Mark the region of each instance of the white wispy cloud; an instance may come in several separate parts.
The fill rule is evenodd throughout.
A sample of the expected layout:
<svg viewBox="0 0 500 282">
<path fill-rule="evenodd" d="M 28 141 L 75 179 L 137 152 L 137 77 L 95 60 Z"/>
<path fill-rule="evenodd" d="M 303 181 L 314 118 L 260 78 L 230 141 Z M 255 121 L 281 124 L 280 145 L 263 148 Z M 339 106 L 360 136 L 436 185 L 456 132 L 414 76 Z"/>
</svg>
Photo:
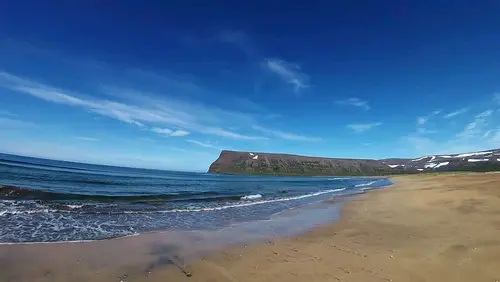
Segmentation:
<svg viewBox="0 0 500 282">
<path fill-rule="evenodd" d="M 422 127 L 418 127 L 417 129 L 417 133 L 420 134 L 433 134 L 439 132 L 436 130 L 430 130 L 426 128 Z"/>
<path fill-rule="evenodd" d="M 274 58 L 275 59 L 265 59 L 265 66 L 272 72 L 279 76 L 283 80 L 287 83 L 293 85 L 295 93 L 298 93 L 303 89 L 308 87 L 308 83 L 309 77 L 307 74 L 302 71 L 300 66 L 296 64 L 287 62 L 286 61 Z"/>
<path fill-rule="evenodd" d="M 160 125 L 168 125 L 183 129 L 170 132 L 171 136 L 184 136 L 188 134 L 189 130 L 197 132 L 235 139 L 250 140 L 267 139 L 263 137 L 247 135 L 223 129 L 219 126 L 229 122 L 252 124 L 255 120 L 253 116 L 206 106 L 197 102 L 163 98 L 154 98 L 154 94 L 128 89 L 122 89 L 109 87 L 104 89 L 109 96 L 122 98 L 131 101 L 126 102 L 106 99 L 93 98 L 33 81 L 4 72 L 0 72 L 0 85 L 14 91 L 32 96 L 50 102 L 79 108 L 127 123 L 142 127 L 148 126 L 160 128 Z"/>
<path fill-rule="evenodd" d="M 402 138 L 402 144 L 406 151 L 413 148 L 417 154 L 424 155 L 444 154 L 453 153 L 468 152 L 496 148 L 500 143 L 500 125 L 494 116 L 495 112 L 489 109 L 474 115 L 470 121 L 464 124 L 464 128 L 456 133 L 447 131 L 443 129 L 447 134 L 448 137 L 439 137 L 431 138 L 422 134 L 418 131 Z"/>
<path fill-rule="evenodd" d="M 251 127 L 256 130 L 276 136 L 281 138 L 284 139 L 296 141 L 319 141 L 323 140 L 321 138 L 313 137 L 309 137 L 293 133 L 285 132 L 277 130 L 269 129 L 259 126 L 255 125 Z"/>
<path fill-rule="evenodd" d="M 177 130 L 173 131 L 170 135 L 170 136 L 179 137 L 186 136 L 190 134 L 188 131 L 182 130 Z"/>
<path fill-rule="evenodd" d="M 445 119 L 448 119 L 456 116 L 467 112 L 468 110 L 468 108 L 463 108 L 458 110 L 457 110 L 449 113 L 445 115 L 444 116 Z"/>
<path fill-rule="evenodd" d="M 469 123 L 468 123 L 464 129 L 464 130 L 457 134 L 457 137 L 466 139 L 478 137 L 478 136 L 482 135 L 487 125 L 487 118 L 493 114 L 493 110 L 486 110 L 476 115 L 473 120 Z"/>
<path fill-rule="evenodd" d="M 4 110 L 0 110 L 0 116 L 16 117 L 17 115 L 11 112 Z"/>
<path fill-rule="evenodd" d="M 173 132 L 172 130 L 167 128 L 154 127 L 151 129 L 154 133 L 155 132 L 159 134 L 169 135 Z"/>
<path fill-rule="evenodd" d="M 99 140 L 101 139 L 91 137 L 87 137 L 80 136 L 76 137 L 76 139 L 84 141 L 95 142 L 101 141 Z"/>
<path fill-rule="evenodd" d="M 33 127 L 35 125 L 34 124 L 20 120 L 7 117 L 0 117 L 0 128 L 6 129 L 4 128 L 13 129 L 29 127 Z"/>
<path fill-rule="evenodd" d="M 248 55 L 254 55 L 256 52 L 255 47 L 251 39 L 245 32 L 238 30 L 223 30 L 216 35 L 216 40 L 225 43 L 232 44 L 239 48 L 243 51 Z"/>
<path fill-rule="evenodd" d="M 434 110 L 433 112 L 425 116 L 418 117 L 417 120 L 417 124 L 419 125 L 423 125 L 431 118 L 436 115 L 438 115 L 443 111 L 439 110 Z"/>
<path fill-rule="evenodd" d="M 352 106 L 361 108 L 365 110 L 369 110 L 370 108 L 368 101 L 353 97 L 354 98 L 349 98 L 344 100 L 340 100 L 335 102 L 336 104 L 341 105 Z"/>
<path fill-rule="evenodd" d="M 423 125 L 427 122 L 428 118 L 426 117 L 421 117 L 417 118 L 417 124 L 419 125 Z"/>
<path fill-rule="evenodd" d="M 235 139 L 248 140 L 267 140 L 268 138 L 260 136 L 255 136 L 245 135 L 237 133 L 220 128 L 215 128 L 211 127 L 209 128 L 200 128 L 199 131 L 206 134 L 211 134 Z"/>
<path fill-rule="evenodd" d="M 361 133 L 374 128 L 382 125 L 382 123 L 380 122 L 375 122 L 373 123 L 355 124 L 348 124 L 346 127 L 352 130 L 357 133 Z"/>
<path fill-rule="evenodd" d="M 208 143 L 202 142 L 195 140 L 187 139 L 189 140 L 186 140 L 187 142 L 198 145 L 203 147 L 208 148 L 219 150 L 222 150 L 222 148 L 220 148 L 212 144 Z"/>
<path fill-rule="evenodd" d="M 175 137 L 179 137 L 186 136 L 190 134 L 190 132 L 183 130 L 173 130 L 166 128 L 154 127 L 150 130 L 159 134 L 169 136 Z"/>
<path fill-rule="evenodd" d="M 493 102 L 499 104 L 500 106 L 500 91 L 499 93 L 495 93 L 493 96 Z"/>
</svg>

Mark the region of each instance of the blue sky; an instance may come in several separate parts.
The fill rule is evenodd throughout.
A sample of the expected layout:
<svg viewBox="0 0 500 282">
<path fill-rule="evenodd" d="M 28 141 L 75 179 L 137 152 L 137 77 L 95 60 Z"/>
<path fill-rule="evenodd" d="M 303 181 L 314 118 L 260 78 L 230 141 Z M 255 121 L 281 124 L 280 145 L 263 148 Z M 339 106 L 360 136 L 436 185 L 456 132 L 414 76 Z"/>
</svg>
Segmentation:
<svg viewBox="0 0 500 282">
<path fill-rule="evenodd" d="M 480 1 L 468 6 L 464 1 L 401 1 L 381 6 L 379 1 L 234 1 L 186 1 L 179 3 L 164 1 L 122 1 L 114 3 L 102 1 L 2 1 L 0 8 L 0 152 L 94 163 L 182 170 L 205 171 L 222 149 L 291 153 L 317 156 L 362 158 L 413 157 L 429 154 L 461 152 L 500 147 L 500 4 L 496 1 Z"/>
</svg>

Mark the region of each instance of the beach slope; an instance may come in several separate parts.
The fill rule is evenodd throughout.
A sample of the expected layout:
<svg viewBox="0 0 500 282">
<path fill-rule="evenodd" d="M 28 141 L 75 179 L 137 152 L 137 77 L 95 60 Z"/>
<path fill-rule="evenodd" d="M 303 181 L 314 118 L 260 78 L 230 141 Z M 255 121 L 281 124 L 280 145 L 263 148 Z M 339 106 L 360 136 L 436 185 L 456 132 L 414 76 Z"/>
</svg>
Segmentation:
<svg viewBox="0 0 500 282">
<path fill-rule="evenodd" d="M 193 275 L 190 279 L 178 271 L 167 274 L 174 281 L 373 281 L 499 281 L 500 241 L 500 174 L 448 174 L 404 176 L 395 178 L 396 185 L 386 189 L 371 192 L 361 196 L 345 205 L 343 218 L 339 223 L 317 229 L 300 237 L 233 249 L 211 258 L 199 261 L 187 267 Z"/>
<path fill-rule="evenodd" d="M 394 178 L 395 185 L 358 196 L 344 205 L 342 218 L 339 222 L 318 228 L 297 237 L 276 239 L 244 246 L 233 247 L 187 264 L 168 253 L 172 252 L 168 245 L 172 238 L 160 233 L 113 240 L 74 244 L 0 245 L 0 281 L 219 281 L 275 281 L 279 282 L 328 281 L 430 281 L 500 281 L 498 267 L 500 260 L 500 174 L 463 174 L 425 175 L 402 176 Z M 157 246 L 154 252 L 148 251 L 151 246 Z"/>
</svg>

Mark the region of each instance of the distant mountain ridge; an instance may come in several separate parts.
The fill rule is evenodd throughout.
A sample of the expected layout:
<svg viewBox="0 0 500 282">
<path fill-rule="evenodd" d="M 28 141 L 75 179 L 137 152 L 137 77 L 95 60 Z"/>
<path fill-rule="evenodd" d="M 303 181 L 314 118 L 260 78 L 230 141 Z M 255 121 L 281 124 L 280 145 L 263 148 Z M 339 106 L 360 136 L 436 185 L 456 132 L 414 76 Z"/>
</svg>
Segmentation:
<svg viewBox="0 0 500 282">
<path fill-rule="evenodd" d="M 400 171 L 408 171 L 417 170 L 418 172 L 431 171 L 493 171 L 500 170 L 500 149 L 493 149 L 491 150 L 456 154 L 444 155 L 433 155 L 425 156 L 415 159 L 385 159 L 379 160 L 393 169 Z"/>
<path fill-rule="evenodd" d="M 372 176 L 394 174 L 417 173 L 435 171 L 500 171 L 500 148 L 492 150 L 459 154 L 426 156 L 415 159 L 394 158 L 377 160 L 371 159 L 353 159 L 331 158 L 314 157 L 286 154 L 233 151 L 223 150 L 217 160 L 211 164 L 208 172 L 213 173 L 238 174 L 260 174 L 283 175 L 312 175 L 359 176 Z"/>
</svg>

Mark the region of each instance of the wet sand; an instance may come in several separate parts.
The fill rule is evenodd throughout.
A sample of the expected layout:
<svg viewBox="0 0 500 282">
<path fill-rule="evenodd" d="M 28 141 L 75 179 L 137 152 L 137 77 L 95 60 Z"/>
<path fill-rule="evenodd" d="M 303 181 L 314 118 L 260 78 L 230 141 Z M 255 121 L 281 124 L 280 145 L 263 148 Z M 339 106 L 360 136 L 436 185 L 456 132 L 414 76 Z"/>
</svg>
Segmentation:
<svg viewBox="0 0 500 282">
<path fill-rule="evenodd" d="M 473 281 L 500 281 L 500 174 L 419 175 L 394 177 L 396 185 L 380 190 L 375 190 L 357 197 L 343 206 L 343 216 L 337 223 L 315 228 L 310 232 L 291 238 L 274 238 L 264 242 L 227 248 L 221 251 L 219 246 L 206 246 L 203 233 L 156 233 L 114 240 L 85 243 L 63 244 L 1 245 L 0 250 L 0 281 L 279 281 Z M 204 245 L 208 255 L 201 259 L 192 250 Z"/>
</svg>

